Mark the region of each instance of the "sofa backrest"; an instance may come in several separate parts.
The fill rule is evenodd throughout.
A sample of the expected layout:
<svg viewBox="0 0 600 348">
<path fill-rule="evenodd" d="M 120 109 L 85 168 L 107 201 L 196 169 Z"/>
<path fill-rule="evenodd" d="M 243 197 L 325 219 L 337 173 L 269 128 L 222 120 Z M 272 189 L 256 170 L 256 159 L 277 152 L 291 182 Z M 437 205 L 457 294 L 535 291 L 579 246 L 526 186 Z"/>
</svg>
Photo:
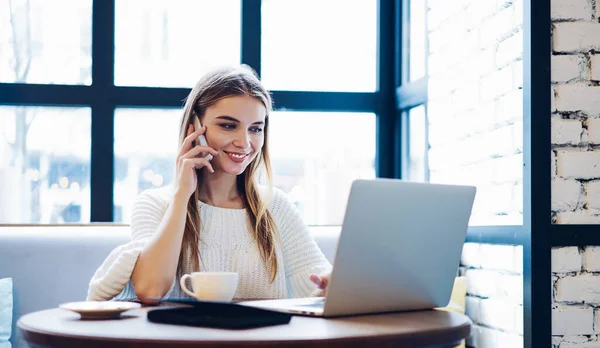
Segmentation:
<svg viewBox="0 0 600 348">
<path fill-rule="evenodd" d="M 71 225 L 49 226 L 40 225 L 18 226 L 0 226 L 0 278 L 9 277 L 13 279 L 13 321 L 11 342 L 15 348 L 25 346 L 16 327 L 16 322 L 22 315 L 32 312 L 56 307 L 61 303 L 85 300 L 89 281 L 96 270 L 113 249 L 129 240 L 129 225 L 92 225 Z M 313 227 L 311 231 L 317 242 L 328 259 L 333 262 L 339 231 L 338 227 Z"/>
</svg>

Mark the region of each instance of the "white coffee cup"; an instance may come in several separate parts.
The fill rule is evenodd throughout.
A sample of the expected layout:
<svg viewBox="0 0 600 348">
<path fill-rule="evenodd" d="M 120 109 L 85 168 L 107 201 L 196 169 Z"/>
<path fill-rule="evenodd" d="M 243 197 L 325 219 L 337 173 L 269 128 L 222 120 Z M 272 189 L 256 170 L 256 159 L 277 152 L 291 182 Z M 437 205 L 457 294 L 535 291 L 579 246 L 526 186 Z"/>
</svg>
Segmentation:
<svg viewBox="0 0 600 348">
<path fill-rule="evenodd" d="M 202 301 L 211 301 L 230 302 L 233 298 L 238 285 L 238 272 L 193 272 L 193 273 L 183 275 L 180 280 L 180 286 L 185 293 L 192 297 Z M 185 283 L 187 278 L 191 279 L 193 291 L 188 290 Z"/>
</svg>

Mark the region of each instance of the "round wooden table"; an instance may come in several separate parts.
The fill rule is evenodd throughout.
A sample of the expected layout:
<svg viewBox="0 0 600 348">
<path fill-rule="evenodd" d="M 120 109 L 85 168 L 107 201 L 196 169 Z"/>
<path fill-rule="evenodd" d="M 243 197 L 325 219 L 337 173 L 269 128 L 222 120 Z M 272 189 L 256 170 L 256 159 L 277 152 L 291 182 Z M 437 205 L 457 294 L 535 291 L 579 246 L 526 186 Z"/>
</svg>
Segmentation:
<svg viewBox="0 0 600 348">
<path fill-rule="evenodd" d="M 147 320 L 146 312 L 153 307 L 144 307 L 123 313 L 119 319 L 105 320 L 81 320 L 79 314 L 61 309 L 51 309 L 27 314 L 19 319 L 18 326 L 26 340 L 31 344 L 46 347 L 172 347 L 239 347 L 248 346 L 325 347 L 453 347 L 469 335 L 471 322 L 468 317 L 457 313 L 435 310 L 334 318 L 329 319 L 294 316 L 289 324 L 243 330 L 227 330 L 153 323 Z"/>
</svg>

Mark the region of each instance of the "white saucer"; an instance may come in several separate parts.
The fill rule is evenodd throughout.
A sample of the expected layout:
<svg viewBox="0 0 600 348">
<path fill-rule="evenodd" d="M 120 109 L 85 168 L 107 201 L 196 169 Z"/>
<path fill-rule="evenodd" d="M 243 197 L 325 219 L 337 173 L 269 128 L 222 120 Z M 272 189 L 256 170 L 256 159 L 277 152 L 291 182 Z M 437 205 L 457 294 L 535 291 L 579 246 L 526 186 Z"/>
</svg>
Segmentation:
<svg viewBox="0 0 600 348">
<path fill-rule="evenodd" d="M 142 304 L 134 302 L 114 301 L 84 301 L 80 302 L 72 302 L 59 305 L 59 308 L 73 311 L 80 314 L 82 319 L 98 319 L 115 318 L 119 317 L 121 313 L 133 309 L 140 308 Z"/>
</svg>

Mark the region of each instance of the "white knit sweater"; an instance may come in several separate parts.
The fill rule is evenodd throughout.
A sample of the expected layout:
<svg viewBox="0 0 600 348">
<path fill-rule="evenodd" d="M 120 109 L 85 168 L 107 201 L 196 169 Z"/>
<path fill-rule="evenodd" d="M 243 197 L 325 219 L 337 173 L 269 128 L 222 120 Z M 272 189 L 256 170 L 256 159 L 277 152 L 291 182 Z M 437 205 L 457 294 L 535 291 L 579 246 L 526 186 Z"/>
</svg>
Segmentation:
<svg viewBox="0 0 600 348">
<path fill-rule="evenodd" d="M 247 224 L 247 215 L 245 209 L 233 209 L 214 207 L 199 201 L 202 228 L 200 234 L 200 243 L 201 267 L 203 271 L 221 271 L 238 272 L 239 278 L 238 287 L 234 299 L 309 297 L 315 286 L 309 279 L 310 274 L 331 270 L 331 266 L 310 234 L 299 212 L 284 192 L 274 187 L 268 208 L 276 223 L 281 239 L 281 244 L 276 245 L 278 265 L 277 277 L 273 283 L 269 283 L 269 276 L 259 253 L 257 244 L 250 233 Z M 137 299 L 130 277 L 140 253 L 157 229 L 166 211 L 172 196 L 171 189 L 162 189 L 145 190 L 137 198 L 132 209 L 131 232 L 131 241 L 113 250 L 94 275 L 89 284 L 87 300 L 122 300 Z M 164 298 L 189 298 L 179 287 L 179 279 L 175 279 Z M 186 274 L 191 272 L 189 261 Z"/>
</svg>

